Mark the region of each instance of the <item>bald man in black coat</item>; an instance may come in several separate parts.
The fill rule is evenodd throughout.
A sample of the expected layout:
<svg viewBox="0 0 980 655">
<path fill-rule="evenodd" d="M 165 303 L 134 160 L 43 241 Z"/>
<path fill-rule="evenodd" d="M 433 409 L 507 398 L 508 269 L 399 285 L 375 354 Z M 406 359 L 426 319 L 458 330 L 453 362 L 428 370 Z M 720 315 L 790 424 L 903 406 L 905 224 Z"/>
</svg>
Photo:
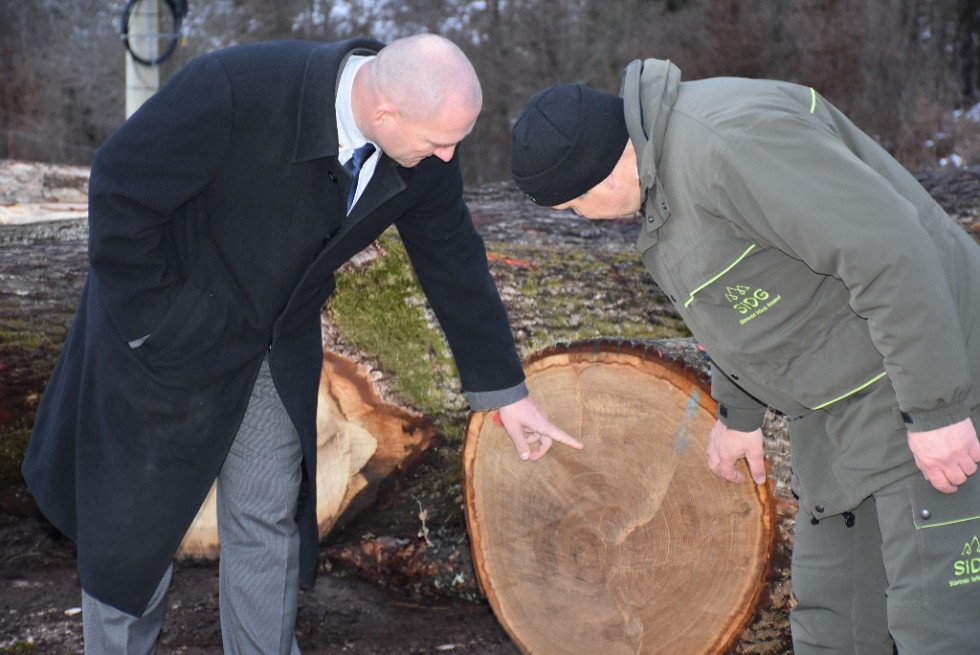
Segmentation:
<svg viewBox="0 0 980 655">
<path fill-rule="evenodd" d="M 456 144 L 472 129 L 482 100 L 474 71 L 460 50 L 439 36 L 423 35 L 385 45 L 365 38 L 335 43 L 277 42 L 234 47 L 201 57 L 182 70 L 107 141 L 95 157 L 90 180 L 90 271 L 74 324 L 39 409 L 23 472 L 41 508 L 54 524 L 77 542 L 88 652 L 153 652 L 173 555 L 216 477 L 219 491 L 222 626 L 226 652 L 295 653 L 294 625 L 298 580 L 312 581 L 316 563 L 316 407 L 321 358 L 320 309 L 334 288 L 334 271 L 394 223 L 449 342 L 473 410 L 497 409 L 522 458 L 538 459 L 556 439 L 578 448 L 579 443 L 552 425 L 528 395 L 505 312 L 487 268 L 485 251 L 464 204 Z M 375 147 L 354 190 L 356 200 L 349 213 L 345 203 L 353 180 L 343 165 L 357 147 L 369 143 Z"/>
</svg>

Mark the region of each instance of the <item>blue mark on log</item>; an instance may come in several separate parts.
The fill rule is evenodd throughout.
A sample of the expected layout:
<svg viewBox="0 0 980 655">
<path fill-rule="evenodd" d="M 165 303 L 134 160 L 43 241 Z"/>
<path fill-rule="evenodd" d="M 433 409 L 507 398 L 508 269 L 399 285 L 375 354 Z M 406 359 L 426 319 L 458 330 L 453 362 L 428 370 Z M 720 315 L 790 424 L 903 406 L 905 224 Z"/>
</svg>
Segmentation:
<svg viewBox="0 0 980 655">
<path fill-rule="evenodd" d="M 700 391 L 696 389 L 688 401 L 684 418 L 678 426 L 675 435 L 675 452 L 678 456 L 682 456 L 686 451 L 690 443 L 689 426 L 694 422 L 694 415 L 697 408 Z"/>
</svg>

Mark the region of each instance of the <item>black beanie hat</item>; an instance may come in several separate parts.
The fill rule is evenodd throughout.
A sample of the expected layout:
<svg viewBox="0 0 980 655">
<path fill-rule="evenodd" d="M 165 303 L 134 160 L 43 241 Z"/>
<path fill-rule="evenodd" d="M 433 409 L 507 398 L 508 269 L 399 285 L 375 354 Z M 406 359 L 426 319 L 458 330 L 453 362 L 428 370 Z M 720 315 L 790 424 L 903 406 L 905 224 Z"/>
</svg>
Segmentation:
<svg viewBox="0 0 980 655">
<path fill-rule="evenodd" d="M 622 99 L 580 84 L 564 84 L 553 86 L 537 93 L 530 98 L 512 129 L 511 173 L 519 188 L 536 204 L 551 207 L 573 200 L 597 185 L 610 174 L 622 155 L 628 139 Z"/>
</svg>

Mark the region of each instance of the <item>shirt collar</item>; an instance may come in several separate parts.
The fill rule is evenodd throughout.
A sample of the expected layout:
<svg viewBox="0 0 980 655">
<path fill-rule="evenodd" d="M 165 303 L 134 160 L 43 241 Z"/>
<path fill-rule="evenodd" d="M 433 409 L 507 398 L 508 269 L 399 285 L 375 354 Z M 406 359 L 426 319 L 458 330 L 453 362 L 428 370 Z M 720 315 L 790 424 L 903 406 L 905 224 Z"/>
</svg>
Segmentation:
<svg viewBox="0 0 980 655">
<path fill-rule="evenodd" d="M 355 149 L 367 143 L 368 139 L 361 133 L 354 119 L 352 104 L 352 91 L 354 79 L 357 73 L 363 65 L 375 57 L 371 56 L 351 55 L 348 60 L 342 72 L 337 90 L 336 101 L 336 119 L 339 145 L 338 150 L 338 159 L 343 162 L 348 160 L 352 155 Z"/>
</svg>

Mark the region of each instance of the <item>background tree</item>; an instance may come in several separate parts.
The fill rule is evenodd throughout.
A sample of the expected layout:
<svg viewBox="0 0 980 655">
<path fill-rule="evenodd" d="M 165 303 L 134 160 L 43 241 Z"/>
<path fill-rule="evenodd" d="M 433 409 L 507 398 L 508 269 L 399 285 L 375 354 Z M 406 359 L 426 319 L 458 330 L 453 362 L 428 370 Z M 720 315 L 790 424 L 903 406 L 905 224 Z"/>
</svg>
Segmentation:
<svg viewBox="0 0 980 655">
<path fill-rule="evenodd" d="M 583 82 L 612 93 L 618 92 L 622 70 L 632 58 L 667 57 L 679 65 L 686 80 L 721 75 L 778 78 L 810 85 L 836 104 L 910 168 L 921 169 L 947 163 L 980 164 L 980 127 L 968 110 L 980 101 L 980 5 L 974 0 L 772 0 L 760 3 L 731 0 L 282 0 L 190 0 L 183 44 L 160 71 L 163 80 L 200 53 L 234 44 L 281 38 L 330 40 L 364 34 L 384 41 L 422 31 L 440 33 L 456 41 L 471 57 L 484 85 L 485 110 L 462 151 L 464 175 L 469 184 L 508 179 L 509 133 L 513 121 L 531 93 L 559 81 Z M 96 148 L 123 121 L 124 53 L 119 37 L 119 16 L 125 1 L 83 0 L 0 0 L 0 157 L 88 164 Z"/>
<path fill-rule="evenodd" d="M 66 3 L 55 0 L 34 0 L 30 2 L 0 0 L 0 157 L 83 163 L 90 161 L 96 147 L 119 124 L 123 106 L 123 58 L 118 29 L 118 14 L 121 8 L 98 0 L 75 0 Z"/>
</svg>

